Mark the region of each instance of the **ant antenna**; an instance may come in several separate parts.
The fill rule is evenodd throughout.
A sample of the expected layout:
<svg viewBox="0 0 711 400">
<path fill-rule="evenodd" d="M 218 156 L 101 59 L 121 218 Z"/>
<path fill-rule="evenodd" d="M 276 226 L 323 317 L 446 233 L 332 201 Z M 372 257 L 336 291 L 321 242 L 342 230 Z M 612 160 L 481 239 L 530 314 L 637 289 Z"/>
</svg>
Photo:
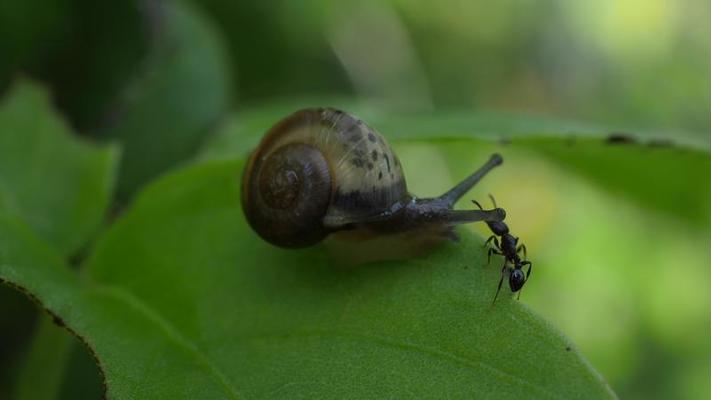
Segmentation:
<svg viewBox="0 0 711 400">
<path fill-rule="evenodd" d="M 493 195 L 489 193 L 488 195 L 491 200 L 493 204 L 494 208 L 497 208 L 496 201 Z"/>
</svg>

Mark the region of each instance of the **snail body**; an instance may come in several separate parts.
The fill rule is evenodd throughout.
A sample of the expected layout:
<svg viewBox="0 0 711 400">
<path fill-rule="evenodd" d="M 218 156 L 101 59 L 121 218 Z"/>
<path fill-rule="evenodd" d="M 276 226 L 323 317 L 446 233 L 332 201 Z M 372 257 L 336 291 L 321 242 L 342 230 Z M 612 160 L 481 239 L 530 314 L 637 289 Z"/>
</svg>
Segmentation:
<svg viewBox="0 0 711 400">
<path fill-rule="evenodd" d="M 419 199 L 409 194 L 401 164 L 384 137 L 356 117 L 339 110 L 328 108 L 310 108 L 298 111 L 282 120 L 269 130 L 247 162 L 242 179 L 242 207 L 248 223 L 266 241 L 281 247 L 303 247 L 318 243 L 331 233 L 347 230 L 364 232 L 375 235 L 413 231 L 441 231 L 443 237 L 452 234 L 451 228 L 454 224 L 476 221 L 501 221 L 505 215 L 502 209 L 453 211 L 453 203 L 491 169 L 501 163 L 501 157 L 494 154 L 487 164 L 453 189 L 438 198 Z"/>
</svg>

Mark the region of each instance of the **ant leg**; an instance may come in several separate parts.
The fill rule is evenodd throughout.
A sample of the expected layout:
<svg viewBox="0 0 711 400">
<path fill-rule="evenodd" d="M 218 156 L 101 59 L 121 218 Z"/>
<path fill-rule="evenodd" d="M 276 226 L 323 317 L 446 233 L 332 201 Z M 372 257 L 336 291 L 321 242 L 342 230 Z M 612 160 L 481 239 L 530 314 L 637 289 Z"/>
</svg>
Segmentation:
<svg viewBox="0 0 711 400">
<path fill-rule="evenodd" d="M 521 244 L 521 245 L 517 247 L 516 251 L 517 255 L 520 251 L 523 251 L 524 257 L 522 258 L 526 259 L 527 257 L 527 250 L 525 245 L 523 244 Z"/>
<path fill-rule="evenodd" d="M 507 262 L 505 259 L 500 272 L 500 278 L 495 296 L 492 302 L 492 306 L 493 306 L 497 298 L 501 288 L 507 266 Z"/>
<path fill-rule="evenodd" d="M 496 237 L 495 235 L 491 235 L 485 242 L 483 246 L 484 247 L 488 246 L 492 240 L 496 239 Z"/>
<path fill-rule="evenodd" d="M 504 276 L 503 272 L 502 271 L 501 276 L 498 285 L 496 293 L 494 298 L 492 302 L 492 306 L 494 305 L 496 301 L 502 285 Z"/>
<path fill-rule="evenodd" d="M 500 252 L 493 248 L 489 248 L 488 252 L 487 265 L 491 264 L 490 263 L 491 254 L 503 255 L 504 254 Z"/>
<path fill-rule="evenodd" d="M 489 249 L 488 254 L 486 258 L 486 265 L 492 264 L 491 263 L 491 254 L 497 254 L 501 256 L 504 255 L 494 249 Z"/>
<path fill-rule="evenodd" d="M 522 266 L 527 265 L 528 266 L 526 275 L 526 279 L 527 281 L 529 277 L 531 272 L 532 267 L 532 263 L 529 261 L 525 261 L 521 263 L 521 267 L 524 267 Z"/>
<path fill-rule="evenodd" d="M 502 251 L 500 245 L 500 244 L 497 238 L 495 236 L 494 238 L 494 242 L 495 248 L 501 252 Z"/>
<path fill-rule="evenodd" d="M 481 167 L 450 190 L 449 190 L 438 198 L 443 201 L 450 207 L 477 183 L 490 171 L 495 167 L 499 165 L 504 161 L 500 154 L 493 154 L 487 162 Z"/>
<path fill-rule="evenodd" d="M 526 275 L 526 281 L 527 281 L 529 277 L 531 272 L 532 264 L 530 261 L 525 261 L 520 264 L 520 267 L 522 267 L 525 265 L 529 266 L 528 267 Z M 518 301 L 520 298 L 520 296 L 522 289 L 520 289 L 517 298 Z"/>
</svg>

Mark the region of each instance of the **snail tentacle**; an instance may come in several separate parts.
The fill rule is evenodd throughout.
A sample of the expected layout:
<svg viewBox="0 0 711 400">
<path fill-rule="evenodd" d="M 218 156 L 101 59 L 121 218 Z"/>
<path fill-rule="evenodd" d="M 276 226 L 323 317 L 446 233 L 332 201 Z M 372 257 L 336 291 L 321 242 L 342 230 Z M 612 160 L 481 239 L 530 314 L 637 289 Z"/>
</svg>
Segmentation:
<svg viewBox="0 0 711 400">
<path fill-rule="evenodd" d="M 444 194 L 438 198 L 451 206 L 458 200 L 495 167 L 502 164 L 503 158 L 495 152 L 485 164 Z"/>
</svg>

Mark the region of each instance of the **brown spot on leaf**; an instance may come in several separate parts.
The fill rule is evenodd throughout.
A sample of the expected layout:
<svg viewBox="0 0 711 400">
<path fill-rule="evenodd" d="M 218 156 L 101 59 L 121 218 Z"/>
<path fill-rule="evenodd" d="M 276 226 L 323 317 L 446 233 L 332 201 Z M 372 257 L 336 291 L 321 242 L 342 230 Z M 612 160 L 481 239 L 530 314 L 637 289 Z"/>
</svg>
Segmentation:
<svg viewBox="0 0 711 400">
<path fill-rule="evenodd" d="M 605 143 L 609 145 L 628 144 L 633 144 L 637 142 L 636 138 L 630 134 L 622 132 L 614 132 L 609 134 L 605 140 Z"/>
</svg>

